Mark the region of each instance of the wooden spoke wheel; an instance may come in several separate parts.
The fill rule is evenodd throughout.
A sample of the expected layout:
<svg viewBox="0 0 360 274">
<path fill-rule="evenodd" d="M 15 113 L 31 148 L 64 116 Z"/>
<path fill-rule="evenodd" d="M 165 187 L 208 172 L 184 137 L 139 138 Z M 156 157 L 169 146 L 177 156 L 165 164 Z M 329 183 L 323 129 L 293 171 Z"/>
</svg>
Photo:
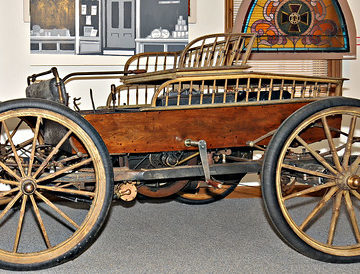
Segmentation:
<svg viewBox="0 0 360 274">
<path fill-rule="evenodd" d="M 85 249 L 95 238 L 104 222 L 109 209 L 113 193 L 113 177 L 110 159 L 106 148 L 99 135 L 88 122 L 79 115 L 64 106 L 49 101 L 34 99 L 20 99 L 0 104 L 0 123 L 1 127 L 0 154 L 0 232 L 3 236 L 0 241 L 0 267 L 15 270 L 31 270 L 44 268 L 56 265 L 71 259 Z"/>
<path fill-rule="evenodd" d="M 312 103 L 299 110 L 292 115 L 281 125 L 268 146 L 264 161 L 262 173 L 262 192 L 266 208 L 270 218 L 276 229 L 285 242 L 299 252 L 311 258 L 327 262 L 341 263 L 360 262 L 360 233 L 359 229 L 360 211 L 360 130 L 360 100 L 345 98 L 331 98 Z"/>
</svg>

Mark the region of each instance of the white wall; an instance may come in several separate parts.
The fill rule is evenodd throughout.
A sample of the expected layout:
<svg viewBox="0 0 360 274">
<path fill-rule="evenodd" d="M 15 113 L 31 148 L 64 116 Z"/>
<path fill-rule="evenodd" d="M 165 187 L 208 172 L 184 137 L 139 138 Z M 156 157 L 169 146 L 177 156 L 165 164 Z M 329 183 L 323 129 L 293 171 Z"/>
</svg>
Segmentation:
<svg viewBox="0 0 360 274">
<path fill-rule="evenodd" d="M 0 100 L 3 101 L 23 97 L 25 96 L 26 76 L 42 71 L 47 70 L 52 66 L 57 66 L 61 76 L 76 71 L 117 70 L 121 70 L 127 58 L 115 56 L 83 56 L 61 55 L 30 55 L 29 34 L 30 24 L 23 22 L 23 1 L 19 0 L 12 1 L 6 0 L 0 0 L 0 7 L 1 11 L 0 22 L 1 28 L 0 59 Z M 220 32 L 224 30 L 224 0 L 198 0 L 197 15 L 197 23 L 190 25 L 190 39 L 204 34 Z M 119 84 L 118 78 L 113 80 L 99 81 L 92 80 L 86 81 L 71 82 L 66 88 L 72 97 L 83 97 L 84 101 L 82 107 L 89 107 L 89 88 L 93 89 L 97 106 L 105 104 L 105 100 L 109 92 L 111 83 Z M 344 96 L 360 97 L 360 79 L 359 75 L 360 67 L 359 57 L 357 60 L 350 60 L 344 61 L 344 77 L 351 79 L 345 83 Z M 354 15 L 360 14 L 360 0 L 348 0 L 350 6 Z M 360 31 L 360 20 L 358 16 L 354 16 L 358 27 L 358 34 Z"/>
<path fill-rule="evenodd" d="M 348 78 L 350 80 L 345 82 L 343 91 L 343 95 L 349 97 L 360 98 L 360 46 L 357 46 L 357 56 L 358 56 L 356 60 L 347 60 L 343 61 L 343 74 L 344 78 Z M 360 37 L 360 19 L 358 15 L 360 14 L 360 0 L 348 0 L 348 2 L 353 14 L 357 30 L 357 37 Z"/>
<path fill-rule="evenodd" d="M 23 23 L 23 0 L 17 0 L 13 1 L 5 0 L 0 0 L 0 8 L 1 12 L 0 21 L 2 28 L 0 48 L 0 101 L 18 98 L 25 97 L 26 77 L 32 74 L 47 70 L 53 66 L 57 66 L 61 77 L 76 71 L 117 70 L 122 70 L 127 58 L 118 56 L 96 56 L 50 55 L 30 54 L 30 45 L 29 41 L 30 23 Z M 224 1 L 218 0 L 198 0 L 198 11 L 197 20 L 197 24 L 191 24 L 189 34 L 191 39 L 207 33 L 223 32 L 224 28 L 224 14 L 220 11 L 224 10 Z M 107 97 L 110 91 L 110 85 L 121 83 L 117 78 L 110 80 L 71 81 L 66 88 L 72 97 L 83 97 L 81 108 L 90 108 L 89 89 L 93 88 L 96 106 L 104 105 Z"/>
</svg>

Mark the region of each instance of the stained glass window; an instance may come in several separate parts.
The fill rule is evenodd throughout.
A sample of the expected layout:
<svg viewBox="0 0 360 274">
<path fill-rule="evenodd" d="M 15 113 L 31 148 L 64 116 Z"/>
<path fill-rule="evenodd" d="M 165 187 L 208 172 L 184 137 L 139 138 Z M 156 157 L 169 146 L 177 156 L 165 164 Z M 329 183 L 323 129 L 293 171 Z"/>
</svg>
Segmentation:
<svg viewBox="0 0 360 274">
<path fill-rule="evenodd" d="M 258 33 L 258 38 L 254 48 L 260 52 L 275 51 L 280 51 L 289 52 L 293 51 L 314 52 L 349 52 L 349 39 L 344 18 L 338 3 L 336 0 L 252 0 L 243 24 L 243 32 L 250 33 Z"/>
</svg>

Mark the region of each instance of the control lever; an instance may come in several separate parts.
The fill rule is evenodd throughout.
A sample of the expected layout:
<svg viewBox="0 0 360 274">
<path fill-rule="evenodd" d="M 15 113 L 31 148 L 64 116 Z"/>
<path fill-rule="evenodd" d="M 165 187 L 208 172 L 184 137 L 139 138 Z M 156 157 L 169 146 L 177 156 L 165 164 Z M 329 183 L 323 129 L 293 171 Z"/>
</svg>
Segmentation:
<svg viewBox="0 0 360 274">
<path fill-rule="evenodd" d="M 199 148 L 199 151 L 201 162 L 205 177 L 205 181 L 207 184 L 216 188 L 222 188 L 222 183 L 216 181 L 212 179 L 211 178 L 210 173 L 210 169 L 207 154 L 207 145 L 205 140 L 194 141 L 190 139 L 186 139 L 188 140 L 185 140 L 185 146 L 190 147 L 190 146 L 194 146 Z"/>
</svg>

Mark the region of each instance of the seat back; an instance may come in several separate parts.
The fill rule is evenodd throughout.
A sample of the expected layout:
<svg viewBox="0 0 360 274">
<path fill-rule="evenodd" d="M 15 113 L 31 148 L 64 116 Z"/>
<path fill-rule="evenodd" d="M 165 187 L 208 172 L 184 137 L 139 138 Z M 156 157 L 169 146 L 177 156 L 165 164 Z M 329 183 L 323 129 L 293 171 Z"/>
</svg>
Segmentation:
<svg viewBox="0 0 360 274">
<path fill-rule="evenodd" d="M 129 58 L 125 65 L 124 70 L 126 71 L 137 70 L 144 70 L 144 72 L 160 72 L 165 70 L 195 68 L 202 69 L 234 66 L 247 68 L 246 63 L 250 56 L 253 44 L 256 36 L 255 34 L 235 33 L 220 33 L 218 34 L 214 34 L 202 36 L 191 41 L 182 51 L 176 52 L 158 52 L 140 53 Z"/>
<path fill-rule="evenodd" d="M 235 33 L 221 33 L 217 34 L 206 35 L 193 40 L 186 47 L 181 54 L 178 67 L 179 69 L 190 68 L 210 68 L 228 66 L 245 66 L 250 56 L 253 44 L 256 36 L 255 34 Z"/>
</svg>

